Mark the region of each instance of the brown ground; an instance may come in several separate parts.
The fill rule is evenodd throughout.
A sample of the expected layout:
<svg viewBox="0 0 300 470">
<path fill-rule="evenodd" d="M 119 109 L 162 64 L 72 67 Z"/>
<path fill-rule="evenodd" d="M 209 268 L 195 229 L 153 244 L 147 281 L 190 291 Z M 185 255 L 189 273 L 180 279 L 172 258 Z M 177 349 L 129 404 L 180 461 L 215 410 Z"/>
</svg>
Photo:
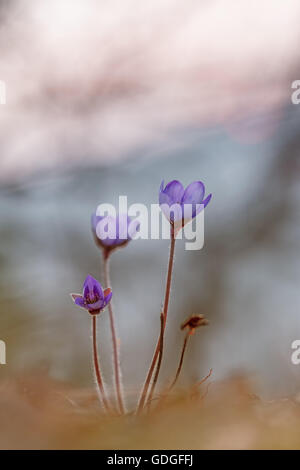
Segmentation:
<svg viewBox="0 0 300 470">
<path fill-rule="evenodd" d="M 17 379 L 9 379 L 0 383 L 0 449 L 176 449 L 300 449 L 300 405 L 296 399 L 267 402 L 262 401 L 252 393 L 246 380 L 242 378 L 235 378 L 222 383 L 212 383 L 207 392 L 207 381 L 200 389 L 174 393 L 170 398 L 161 402 L 160 406 L 140 418 L 135 418 L 132 414 L 123 418 L 104 416 L 99 409 L 97 395 L 91 390 L 75 390 L 70 387 L 37 374 Z"/>
</svg>

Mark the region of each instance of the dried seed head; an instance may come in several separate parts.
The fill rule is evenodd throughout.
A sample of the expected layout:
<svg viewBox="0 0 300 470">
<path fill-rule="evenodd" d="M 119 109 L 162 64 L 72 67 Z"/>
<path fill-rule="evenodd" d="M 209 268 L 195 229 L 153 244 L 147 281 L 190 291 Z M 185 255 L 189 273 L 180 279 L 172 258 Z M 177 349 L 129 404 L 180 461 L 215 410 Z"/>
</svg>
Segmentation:
<svg viewBox="0 0 300 470">
<path fill-rule="evenodd" d="M 201 326 L 205 326 L 209 324 L 208 320 L 203 316 L 205 315 L 193 315 L 187 319 L 181 326 L 182 331 L 183 330 L 188 327 L 191 331 Z"/>
</svg>

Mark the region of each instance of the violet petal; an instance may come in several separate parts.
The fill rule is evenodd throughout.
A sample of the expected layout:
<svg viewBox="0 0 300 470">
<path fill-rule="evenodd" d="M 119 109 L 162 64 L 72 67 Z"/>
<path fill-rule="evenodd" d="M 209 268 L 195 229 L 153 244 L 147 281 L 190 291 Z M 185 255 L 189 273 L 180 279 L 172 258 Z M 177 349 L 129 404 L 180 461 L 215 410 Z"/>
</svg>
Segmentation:
<svg viewBox="0 0 300 470">
<path fill-rule="evenodd" d="M 112 292 L 110 291 L 106 296 L 104 299 L 104 305 L 103 305 L 104 307 L 107 306 L 110 301 L 112 297 Z"/>
<path fill-rule="evenodd" d="M 182 199 L 182 203 L 185 204 L 200 204 L 202 203 L 205 192 L 205 188 L 204 184 L 200 181 L 196 181 L 188 185 L 184 192 Z"/>
<path fill-rule="evenodd" d="M 86 304 L 85 306 L 84 299 L 81 297 L 79 297 L 75 299 L 75 304 L 82 308 L 83 308 L 87 309 Z"/>
<path fill-rule="evenodd" d="M 168 183 L 163 191 L 163 193 L 168 195 L 170 199 L 171 204 L 177 203 L 181 203 L 182 198 L 184 193 L 184 188 L 182 184 L 177 180 L 174 180 Z"/>
<path fill-rule="evenodd" d="M 95 297 L 95 294 L 103 299 L 103 291 L 100 283 L 95 279 L 92 276 L 88 275 L 85 280 L 84 282 L 83 289 L 83 297 L 86 299 L 88 296 L 92 301 Z"/>
<path fill-rule="evenodd" d="M 86 308 L 89 310 L 101 310 L 103 308 L 104 304 L 104 299 L 102 298 L 97 301 L 98 302 L 90 303 L 86 304 Z"/>
<path fill-rule="evenodd" d="M 207 196 L 207 198 L 202 201 L 202 203 L 204 206 L 204 208 L 207 206 L 210 201 L 212 197 L 212 194 L 209 194 L 209 196 Z"/>
</svg>

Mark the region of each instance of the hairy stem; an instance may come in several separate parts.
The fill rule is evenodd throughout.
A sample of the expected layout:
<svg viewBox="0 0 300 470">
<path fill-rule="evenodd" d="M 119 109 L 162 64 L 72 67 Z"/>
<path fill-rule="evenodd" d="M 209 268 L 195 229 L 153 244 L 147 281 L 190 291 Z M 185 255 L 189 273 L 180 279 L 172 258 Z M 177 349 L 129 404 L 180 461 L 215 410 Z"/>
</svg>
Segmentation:
<svg viewBox="0 0 300 470">
<path fill-rule="evenodd" d="M 162 312 L 161 314 L 161 320 L 160 347 L 158 360 L 156 370 L 154 377 L 149 394 L 148 400 L 147 401 L 147 405 L 150 406 L 154 393 L 155 387 L 157 383 L 159 373 L 162 360 L 163 352 L 164 340 L 163 342 L 164 326 L 164 316 Z"/>
<path fill-rule="evenodd" d="M 112 305 L 111 301 L 108 306 L 110 321 L 111 335 L 112 337 L 113 355 L 114 372 L 117 400 L 121 414 L 125 414 L 124 399 L 123 401 L 122 389 L 121 374 L 119 356 L 119 351 L 116 330 L 113 310 Z M 110 283 L 109 260 L 109 253 L 104 252 L 104 257 L 103 255 L 104 263 L 104 269 L 105 287 L 111 287 Z"/>
<path fill-rule="evenodd" d="M 173 227 L 171 225 L 171 239 L 169 256 L 167 278 L 166 282 L 165 295 L 163 307 L 163 327 L 158 339 L 153 357 L 144 385 L 140 398 L 137 410 L 137 414 L 141 412 L 144 406 L 150 384 L 151 380 L 154 370 L 161 348 L 161 341 L 163 344 L 169 303 L 171 286 L 173 267 L 174 262 L 175 242 L 175 236 Z M 156 380 L 157 381 L 160 369 L 160 365 L 162 360 L 162 356 L 161 354 L 160 363 L 156 375 L 157 375 Z M 154 387 L 152 393 L 154 393 Z"/>
<path fill-rule="evenodd" d="M 178 367 L 176 373 L 175 377 L 168 390 L 169 391 L 174 387 L 179 377 L 180 373 L 182 369 L 183 362 L 186 349 L 188 341 L 190 337 L 190 331 L 188 331 L 185 337 L 183 345 L 180 359 Z"/>
<path fill-rule="evenodd" d="M 103 403 L 105 409 L 109 412 L 110 410 L 109 402 L 108 401 L 106 395 L 102 378 L 101 373 L 98 355 L 97 346 L 97 325 L 96 323 L 97 317 L 96 315 L 92 315 L 92 334 L 93 352 L 93 356 L 94 368 L 100 397 Z"/>
</svg>

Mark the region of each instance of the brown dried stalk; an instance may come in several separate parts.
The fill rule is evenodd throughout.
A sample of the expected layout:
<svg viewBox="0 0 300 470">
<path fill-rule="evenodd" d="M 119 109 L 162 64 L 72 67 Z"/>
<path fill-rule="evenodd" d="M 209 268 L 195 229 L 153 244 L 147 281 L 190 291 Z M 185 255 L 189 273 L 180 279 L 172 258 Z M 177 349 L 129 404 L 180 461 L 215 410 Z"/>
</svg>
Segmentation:
<svg viewBox="0 0 300 470">
<path fill-rule="evenodd" d="M 166 283 L 165 296 L 163 308 L 163 312 L 164 320 L 156 346 L 152 361 L 147 375 L 137 408 L 137 415 L 141 412 L 144 407 L 154 369 L 156 365 L 161 347 L 161 342 L 163 342 L 168 310 L 170 295 L 172 276 L 174 260 L 175 244 L 175 235 L 173 226 L 171 226 L 171 237 L 170 252 L 169 257 L 167 278 Z M 162 359 L 162 355 L 156 373 L 156 383 L 158 378 L 159 373 Z M 152 393 L 154 393 L 154 387 Z"/>
<path fill-rule="evenodd" d="M 121 414 L 125 414 L 125 409 L 122 391 L 121 374 L 119 356 L 119 351 L 116 330 L 113 310 L 112 305 L 112 301 L 108 305 L 109 314 L 112 339 L 113 353 L 114 373 L 115 377 L 115 381 L 117 400 Z M 103 250 L 104 270 L 105 285 L 110 287 L 109 260 L 109 252 Z"/>
</svg>

